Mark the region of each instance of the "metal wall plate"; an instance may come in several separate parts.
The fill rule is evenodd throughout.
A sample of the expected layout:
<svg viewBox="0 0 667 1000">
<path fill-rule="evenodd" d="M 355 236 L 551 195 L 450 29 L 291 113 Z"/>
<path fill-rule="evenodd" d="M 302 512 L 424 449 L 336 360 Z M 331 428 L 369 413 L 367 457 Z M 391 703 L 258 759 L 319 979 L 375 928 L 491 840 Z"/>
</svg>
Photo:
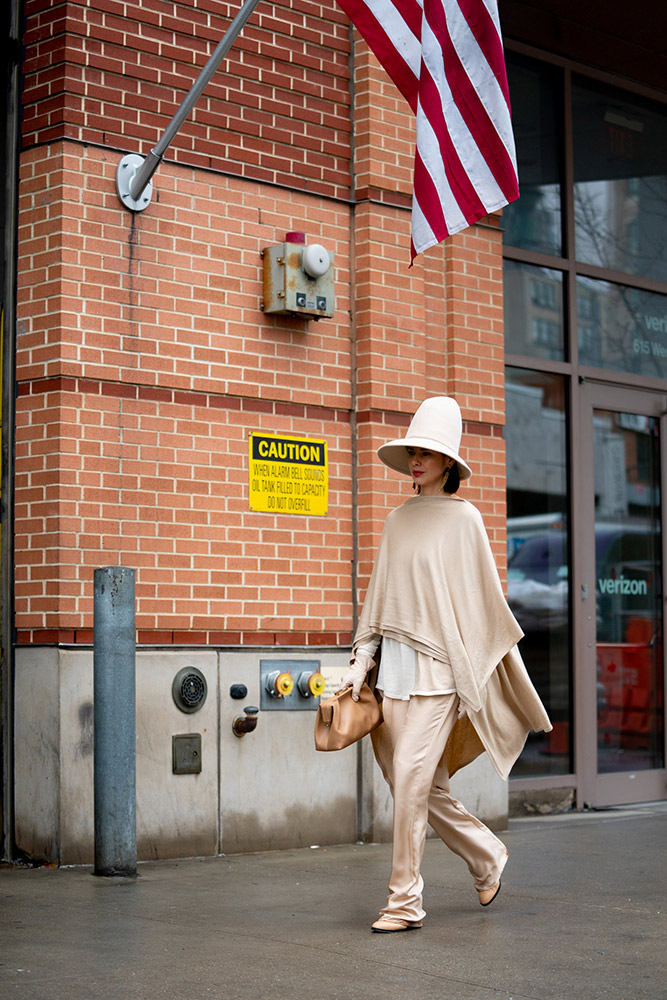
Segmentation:
<svg viewBox="0 0 667 1000">
<path fill-rule="evenodd" d="M 298 690 L 297 680 L 302 672 L 313 673 L 320 670 L 320 660 L 313 660 L 272 659 L 274 660 L 260 660 L 260 708 L 264 711 L 315 711 L 320 700 L 311 696 L 305 698 Z M 288 696 L 274 697 L 268 692 L 266 683 L 269 676 L 276 672 L 287 672 L 291 674 L 294 681 L 294 688 Z"/>
<path fill-rule="evenodd" d="M 202 759 L 201 734 L 181 734 L 172 736 L 172 770 L 174 774 L 189 774 L 202 773 Z"/>
<path fill-rule="evenodd" d="M 131 210 L 137 212 L 143 211 L 150 203 L 153 190 L 152 182 L 148 182 L 138 199 L 131 198 L 131 188 L 134 180 L 145 159 L 138 154 L 126 154 L 119 162 L 116 173 L 116 187 L 118 196 L 124 205 Z"/>
</svg>

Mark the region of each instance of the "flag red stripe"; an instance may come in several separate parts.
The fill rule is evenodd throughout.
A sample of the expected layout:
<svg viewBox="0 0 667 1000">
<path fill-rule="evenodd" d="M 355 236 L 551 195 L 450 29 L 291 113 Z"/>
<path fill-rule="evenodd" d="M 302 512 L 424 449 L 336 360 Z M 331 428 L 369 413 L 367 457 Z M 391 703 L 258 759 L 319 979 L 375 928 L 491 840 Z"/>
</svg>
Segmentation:
<svg viewBox="0 0 667 1000">
<path fill-rule="evenodd" d="M 508 109 L 510 108 L 510 98 L 502 42 L 492 17 L 485 5 L 477 0 L 458 0 L 458 4 L 468 24 L 487 60 L 502 90 Z"/>
<path fill-rule="evenodd" d="M 487 213 L 483 204 L 460 159 L 446 125 L 439 91 L 423 65 L 420 83 L 420 102 L 437 138 L 445 172 L 455 199 L 467 220 L 475 215 L 478 219 Z"/>
<path fill-rule="evenodd" d="M 516 175 L 514 165 L 495 126 L 472 84 L 453 44 L 447 25 L 443 9 L 439 0 L 429 3 L 429 23 L 441 46 L 446 77 L 451 89 L 454 102 L 470 131 L 488 166 L 508 201 L 518 193 Z"/>
<path fill-rule="evenodd" d="M 436 187 L 417 150 L 415 157 L 414 174 L 414 190 L 421 209 L 436 237 L 438 242 L 445 238 L 449 235 L 440 197 Z"/>
<path fill-rule="evenodd" d="M 417 115 L 417 147 L 415 157 L 412 257 L 519 196 L 511 126 L 508 89 L 502 45 L 497 20 L 497 0 L 338 0 Z"/>
<path fill-rule="evenodd" d="M 390 36 L 363 0 L 339 0 L 339 4 L 354 24 L 394 83 L 416 113 L 417 106 L 419 79 L 403 56 Z M 419 41 L 421 33 L 421 22 L 422 10 L 419 4 L 410 0 L 406 3 L 401 3 L 400 12 L 402 18 Z"/>
</svg>

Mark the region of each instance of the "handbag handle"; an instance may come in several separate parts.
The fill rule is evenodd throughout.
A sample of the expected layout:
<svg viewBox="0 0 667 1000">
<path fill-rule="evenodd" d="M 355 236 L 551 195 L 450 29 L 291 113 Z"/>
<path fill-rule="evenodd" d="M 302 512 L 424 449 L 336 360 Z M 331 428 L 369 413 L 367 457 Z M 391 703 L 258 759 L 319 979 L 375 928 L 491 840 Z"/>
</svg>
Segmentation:
<svg viewBox="0 0 667 1000">
<path fill-rule="evenodd" d="M 320 703 L 320 718 L 325 726 L 330 726 L 332 722 L 335 701 L 340 698 L 351 685 L 347 685 L 338 691 L 330 698 L 325 701 Z"/>
</svg>

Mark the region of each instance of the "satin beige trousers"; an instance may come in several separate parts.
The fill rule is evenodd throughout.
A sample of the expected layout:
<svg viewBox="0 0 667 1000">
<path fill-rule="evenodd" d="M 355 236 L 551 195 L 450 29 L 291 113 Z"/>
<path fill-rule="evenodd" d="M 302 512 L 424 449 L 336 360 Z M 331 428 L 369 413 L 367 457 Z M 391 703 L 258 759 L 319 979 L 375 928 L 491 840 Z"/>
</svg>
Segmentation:
<svg viewBox="0 0 667 1000">
<path fill-rule="evenodd" d="M 423 882 L 420 871 L 428 822 L 449 849 L 466 861 L 477 891 L 491 888 L 498 880 L 508 857 L 506 846 L 484 824 L 473 816 L 450 794 L 449 776 L 444 758 L 445 745 L 457 718 L 458 695 L 452 695 L 413 696 L 407 701 L 385 698 L 383 702 L 384 724 L 372 734 L 375 756 L 392 792 L 394 803 L 392 868 L 389 884 L 389 898 L 381 913 L 412 921 L 421 920 L 425 914 L 422 904 Z"/>
</svg>

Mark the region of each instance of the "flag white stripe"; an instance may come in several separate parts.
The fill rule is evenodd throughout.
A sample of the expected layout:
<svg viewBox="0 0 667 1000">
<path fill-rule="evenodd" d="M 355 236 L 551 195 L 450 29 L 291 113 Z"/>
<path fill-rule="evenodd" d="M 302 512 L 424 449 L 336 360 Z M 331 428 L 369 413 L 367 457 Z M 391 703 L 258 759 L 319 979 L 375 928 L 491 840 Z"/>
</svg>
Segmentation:
<svg viewBox="0 0 667 1000">
<path fill-rule="evenodd" d="M 472 84 L 507 152 L 516 170 L 516 158 L 514 138 L 504 94 L 495 74 L 468 23 L 457 3 L 449 7 L 448 24 L 452 42 Z"/>
<path fill-rule="evenodd" d="M 497 0 L 480 0 L 486 8 L 494 24 L 498 38 L 502 41 L 500 20 L 499 18 L 498 5 Z"/>
<path fill-rule="evenodd" d="M 494 203 L 503 198 L 503 193 L 496 181 L 483 154 L 479 149 L 475 138 L 470 131 L 455 102 L 446 76 L 441 47 L 426 20 L 423 27 L 423 46 L 424 64 L 439 92 L 444 116 L 448 132 L 456 152 L 483 204 Z M 438 156 L 442 155 L 438 147 Z"/>
<path fill-rule="evenodd" d="M 428 222 L 419 204 L 418 197 L 416 192 L 413 197 L 411 223 L 413 245 L 417 254 L 432 246 L 436 245 L 439 241 Z"/>
<path fill-rule="evenodd" d="M 431 123 L 425 114 L 420 103 L 417 113 L 417 147 L 423 163 L 435 186 L 444 215 L 447 228 L 450 232 L 467 225 L 465 217 L 451 189 L 446 173 L 438 138 Z"/>
<path fill-rule="evenodd" d="M 483 49 L 488 34 L 479 43 L 459 5 L 462 0 L 339 0 L 417 113 L 417 153 L 419 160 L 413 195 L 412 242 L 417 253 L 441 241 L 450 233 L 457 232 L 517 197 L 516 156 L 508 106 L 503 89 L 504 69 L 491 35 L 492 64 Z M 468 0 L 473 17 L 491 18 L 502 47 L 497 0 Z M 450 54 L 452 45 L 460 61 L 447 68 L 452 80 L 451 86 L 445 74 L 443 47 Z M 443 16 L 447 27 L 444 39 L 437 38 Z M 442 106 L 442 119 L 434 104 L 438 99 Z M 422 13 L 418 38 L 416 31 L 420 8 Z M 424 191 L 416 189 L 424 181 Z M 452 164 L 443 162 L 451 155 Z"/>
<path fill-rule="evenodd" d="M 403 58 L 410 68 L 418 82 L 420 73 L 421 55 L 421 46 L 420 39 L 416 37 L 391 0 L 361 0 L 373 15 L 391 41 L 395 49 Z"/>
</svg>

